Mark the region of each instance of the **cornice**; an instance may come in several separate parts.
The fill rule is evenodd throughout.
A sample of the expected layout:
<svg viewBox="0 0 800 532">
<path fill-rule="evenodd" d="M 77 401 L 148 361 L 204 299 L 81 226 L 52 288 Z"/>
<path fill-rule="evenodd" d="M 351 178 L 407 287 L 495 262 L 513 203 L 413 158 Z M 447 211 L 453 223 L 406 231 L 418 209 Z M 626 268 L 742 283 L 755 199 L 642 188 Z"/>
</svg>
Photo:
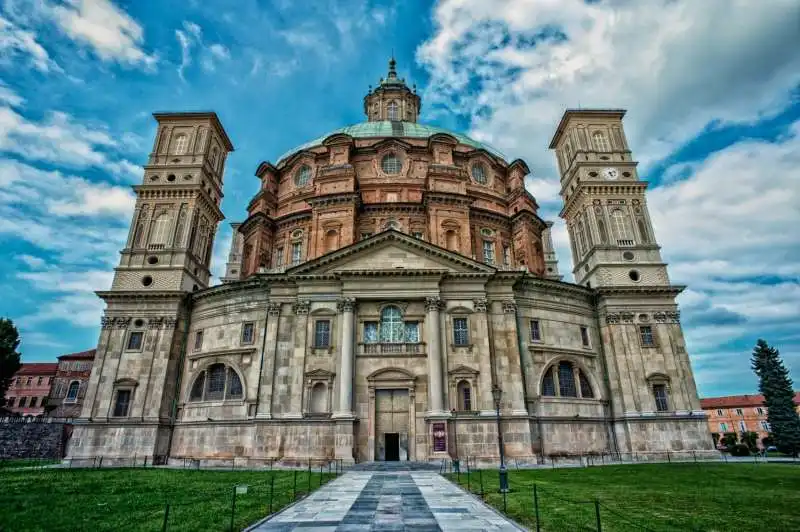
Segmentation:
<svg viewBox="0 0 800 532">
<path fill-rule="evenodd" d="M 273 222 L 280 228 L 284 227 L 293 223 L 305 220 L 310 220 L 313 215 L 312 209 L 307 210 L 290 213 L 282 216 L 273 218 Z"/>
<path fill-rule="evenodd" d="M 191 293 L 190 297 L 193 302 L 196 302 L 216 296 L 254 289 L 258 289 L 269 290 L 269 284 L 266 278 L 261 276 L 250 276 L 243 280 L 233 281 L 218 285 L 196 292 Z"/>
<path fill-rule="evenodd" d="M 361 203 L 360 193 L 345 193 L 343 194 L 334 194 L 315 196 L 306 200 L 307 203 L 313 208 L 323 207 L 333 205 L 339 205 L 348 203 L 357 206 Z"/>
<path fill-rule="evenodd" d="M 520 284 L 514 289 L 525 290 L 539 290 L 554 293 L 569 293 L 582 296 L 588 299 L 595 295 L 595 290 L 575 284 L 541 277 L 536 277 L 526 272 L 524 277 L 520 280 Z"/>
<path fill-rule="evenodd" d="M 600 298 L 612 296 L 636 295 L 649 294 L 655 294 L 670 295 L 675 297 L 681 293 L 686 287 L 685 285 L 639 285 L 635 286 L 601 287 L 594 289 Z"/>
<path fill-rule="evenodd" d="M 399 212 L 408 213 L 425 214 L 424 206 L 420 203 L 400 202 L 393 202 L 391 203 L 374 203 L 363 205 L 362 206 L 361 212 L 376 214 L 386 212 Z"/>
<path fill-rule="evenodd" d="M 450 193 L 427 191 L 426 189 L 422 203 L 426 206 L 431 203 L 440 203 L 454 205 L 461 205 L 469 208 L 475 200 L 471 197 L 466 195 Z"/>
<path fill-rule="evenodd" d="M 242 234 L 246 234 L 256 227 L 260 226 L 271 229 L 275 229 L 275 222 L 264 214 L 259 212 L 248 217 L 245 221 L 241 223 L 237 230 Z"/>
<path fill-rule="evenodd" d="M 94 293 L 106 302 L 115 301 L 148 300 L 173 300 L 178 301 L 183 299 L 190 294 L 186 292 L 178 290 L 172 291 L 151 291 L 145 289 L 136 291 L 126 290 L 119 290 L 97 291 Z"/>
<path fill-rule="evenodd" d="M 542 231 L 547 228 L 547 223 L 539 217 L 536 213 L 526 210 L 522 210 L 515 213 L 510 217 L 512 225 L 523 218 L 527 218 Z"/>
</svg>

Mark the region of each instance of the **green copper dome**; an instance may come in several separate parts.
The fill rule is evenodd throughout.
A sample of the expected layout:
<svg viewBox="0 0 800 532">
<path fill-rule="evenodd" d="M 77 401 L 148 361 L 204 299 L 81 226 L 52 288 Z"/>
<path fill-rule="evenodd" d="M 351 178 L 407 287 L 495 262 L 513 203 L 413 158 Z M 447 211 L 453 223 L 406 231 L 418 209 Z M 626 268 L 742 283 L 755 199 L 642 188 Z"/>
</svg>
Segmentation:
<svg viewBox="0 0 800 532">
<path fill-rule="evenodd" d="M 278 164 L 285 159 L 296 152 L 318 146 L 328 137 L 335 134 L 345 134 L 355 138 L 427 138 L 435 134 L 442 133 L 453 136 L 462 144 L 485 150 L 494 155 L 504 159 L 505 157 L 500 151 L 487 144 L 479 142 L 464 135 L 443 128 L 411 122 L 399 121 L 369 121 L 348 126 L 335 130 L 286 152 L 278 159 Z"/>
</svg>

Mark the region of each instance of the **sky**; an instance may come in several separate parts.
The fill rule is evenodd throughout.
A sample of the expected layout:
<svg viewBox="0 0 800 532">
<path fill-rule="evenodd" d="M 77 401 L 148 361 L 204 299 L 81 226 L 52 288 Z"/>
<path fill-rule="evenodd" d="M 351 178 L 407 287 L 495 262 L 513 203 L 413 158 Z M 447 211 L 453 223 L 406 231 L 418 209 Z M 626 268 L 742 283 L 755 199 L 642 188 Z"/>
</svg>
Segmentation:
<svg viewBox="0 0 800 532">
<path fill-rule="evenodd" d="M 673 283 L 688 285 L 679 298 L 687 344 L 701 396 L 756 392 L 757 383 L 749 366 L 750 351 L 760 336 L 779 348 L 796 382 L 800 382 L 800 52 L 800 3 L 795 0 L 771 0 L 754 7 L 751 0 L 491 0 L 308 0 L 187 0 L 180 2 L 148 2 L 129 0 L 0 0 L 0 309 L 0 315 L 12 318 L 21 330 L 23 362 L 54 360 L 57 355 L 94 347 L 104 304 L 93 292 L 108 289 L 126 237 L 135 199 L 131 187 L 139 181 L 156 132 L 152 111 L 216 110 L 237 150 L 227 159 L 223 221 L 214 247 L 213 272 L 223 273 L 232 222 L 244 220 L 248 201 L 257 191 L 256 166 L 331 130 L 363 120 L 362 96 L 385 75 L 389 56 L 396 56 L 399 75 L 416 84 L 423 101 L 421 121 L 462 132 L 496 147 L 511 159 L 524 158 L 532 170 L 525 183 L 538 201 L 542 218 L 556 221 L 554 236 L 562 274 L 571 282 L 571 259 L 560 209 L 558 173 L 548 143 L 565 108 L 611 107 L 628 109 L 624 127 L 642 178 L 649 181 L 648 201 L 657 237 Z"/>
</svg>

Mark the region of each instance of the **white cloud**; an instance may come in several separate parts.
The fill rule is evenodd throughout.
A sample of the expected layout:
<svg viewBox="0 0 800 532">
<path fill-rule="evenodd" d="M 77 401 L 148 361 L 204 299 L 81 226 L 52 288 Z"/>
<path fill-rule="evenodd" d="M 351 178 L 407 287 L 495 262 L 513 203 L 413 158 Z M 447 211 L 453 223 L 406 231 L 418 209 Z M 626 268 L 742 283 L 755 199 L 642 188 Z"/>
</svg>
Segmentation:
<svg viewBox="0 0 800 532">
<path fill-rule="evenodd" d="M 28 60 L 32 66 L 41 72 L 47 73 L 52 70 L 59 71 L 61 70 L 51 58 L 45 48 L 37 41 L 35 33 L 19 27 L 9 20 L 0 15 L 0 64 L 8 64 L 16 57 L 21 56 Z"/>
<path fill-rule="evenodd" d="M 16 258 L 32 269 L 39 269 L 46 265 L 46 261 L 42 258 L 30 255 L 18 255 Z"/>
<path fill-rule="evenodd" d="M 199 50 L 199 63 L 203 70 L 207 72 L 211 72 L 215 71 L 217 64 L 230 59 L 230 52 L 224 45 L 217 43 L 213 43 L 206 47 L 203 42 L 202 29 L 199 25 L 190 21 L 184 21 L 182 25 L 183 29 L 175 30 L 175 35 L 181 47 L 181 62 L 177 70 L 179 77 L 185 82 L 184 74 L 187 67 L 193 63 L 192 50 L 196 48 Z"/>
<path fill-rule="evenodd" d="M 109 0 L 66 0 L 66 3 L 53 5 L 50 9 L 54 20 L 65 34 L 76 41 L 88 44 L 103 61 L 114 61 L 124 64 L 143 67 L 148 70 L 153 70 L 158 60 L 155 54 L 148 54 L 143 50 L 144 36 L 143 29 L 135 20 Z"/>
<path fill-rule="evenodd" d="M 91 128 L 74 121 L 72 117 L 63 112 L 52 112 L 41 122 L 31 121 L 10 107 L 0 105 L 0 152 L 12 153 L 30 161 L 45 161 L 64 166 L 76 168 L 94 167 L 106 169 L 117 179 L 124 180 L 141 176 L 141 168 L 125 159 L 114 160 L 110 153 L 118 148 L 120 144 L 102 125 Z M 14 99 L 14 93 L 8 93 L 6 99 L 2 99 L 4 85 L 0 85 L 0 103 L 5 102 L 22 104 L 21 98 Z"/>
<path fill-rule="evenodd" d="M 488 141 L 515 156 L 525 156 L 533 171 L 555 176 L 552 156 L 544 152 L 564 107 L 622 107 L 631 110 L 625 124 L 635 155 L 646 164 L 666 155 L 713 122 L 750 122 L 775 111 L 787 102 L 789 92 L 800 83 L 800 32 L 796 29 L 800 14 L 800 4 L 793 0 L 766 1 L 756 11 L 748 0 L 660 0 L 656 2 L 607 2 L 588 4 L 582 0 L 495 0 L 442 0 L 434 10 L 435 34 L 418 49 L 417 59 L 432 77 L 424 95 L 428 110 L 453 109 L 472 117 L 471 132 L 477 139 Z"/>
<path fill-rule="evenodd" d="M 19 107 L 25 102 L 24 98 L 20 96 L 10 88 L 0 79 L 0 104 L 6 105 L 10 107 Z"/>
</svg>

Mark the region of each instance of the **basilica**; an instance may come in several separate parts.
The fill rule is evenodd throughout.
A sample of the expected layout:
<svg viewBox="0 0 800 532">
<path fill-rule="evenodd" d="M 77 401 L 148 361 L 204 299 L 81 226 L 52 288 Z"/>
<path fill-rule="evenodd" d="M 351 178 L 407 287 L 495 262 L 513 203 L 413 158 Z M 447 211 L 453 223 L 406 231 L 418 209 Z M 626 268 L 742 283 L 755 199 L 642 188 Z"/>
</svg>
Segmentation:
<svg viewBox="0 0 800 532">
<path fill-rule="evenodd" d="M 562 280 L 550 235 L 551 221 L 541 219 L 535 197 L 525 188 L 528 166 L 460 133 L 418 122 L 422 98 L 397 75 L 393 59 L 386 75 L 362 100 L 366 121 L 324 134 L 255 169 L 258 191 L 247 206 L 248 218 L 235 224 L 223 283 L 210 287 L 212 246 L 222 214 L 225 164 L 233 146 L 215 112 L 156 113 L 157 131 L 141 183 L 134 188 L 138 201 L 111 288 L 97 293 L 106 303 L 95 360 L 80 418 L 75 423 L 69 457 L 150 457 L 158 464 L 182 459 L 273 460 L 340 459 L 344 461 L 423 460 L 461 456 L 496 462 L 501 446 L 507 459 L 617 452 L 656 453 L 713 450 L 699 402 L 675 299 L 684 287 L 671 284 L 646 203 L 647 182 L 641 180 L 623 129 L 624 111 L 613 109 L 566 110 L 550 142 L 560 174 L 562 211 L 571 243 L 574 283 Z"/>
</svg>

